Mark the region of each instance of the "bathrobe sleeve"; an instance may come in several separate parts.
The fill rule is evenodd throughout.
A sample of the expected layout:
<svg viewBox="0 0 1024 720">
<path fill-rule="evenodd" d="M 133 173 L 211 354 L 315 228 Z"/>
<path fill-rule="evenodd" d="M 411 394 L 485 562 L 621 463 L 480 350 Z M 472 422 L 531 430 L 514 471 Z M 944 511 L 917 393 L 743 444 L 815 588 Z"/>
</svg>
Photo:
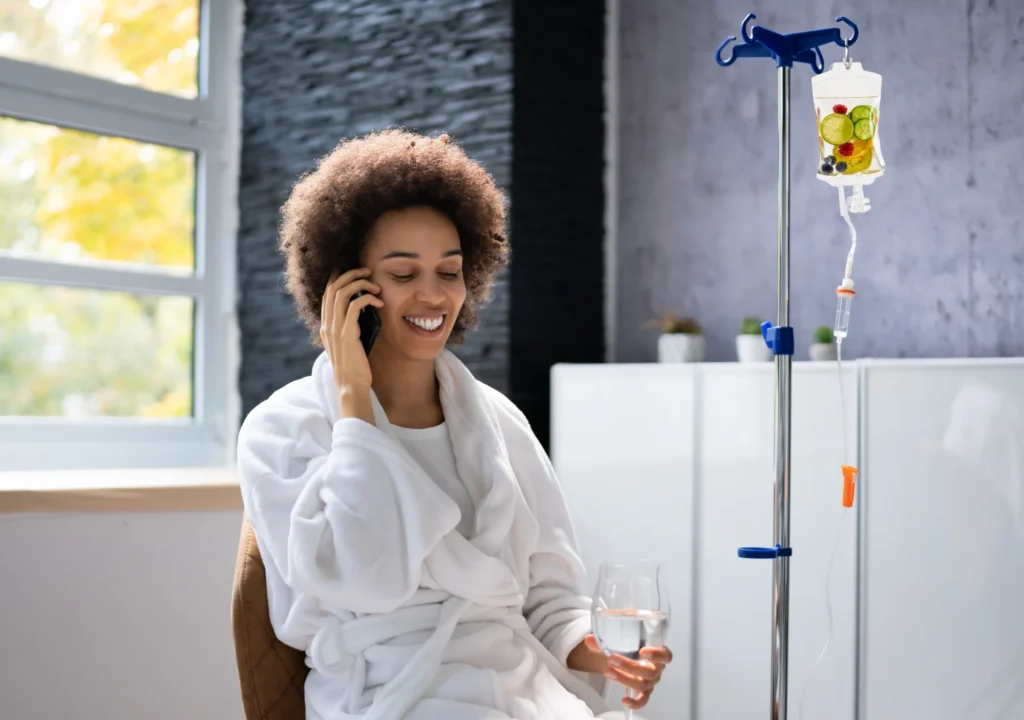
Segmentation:
<svg viewBox="0 0 1024 720">
<path fill-rule="evenodd" d="M 412 596 L 418 586 L 423 559 L 457 521 L 457 512 L 421 484 L 399 482 L 401 474 L 411 472 L 406 460 L 394 448 L 389 437 L 374 426 L 355 418 L 342 418 L 332 426 L 318 404 L 313 388 L 298 381 L 280 390 L 250 413 L 239 432 L 238 467 L 244 505 L 266 562 L 272 562 L 292 591 L 356 613 L 391 612 Z"/>
<path fill-rule="evenodd" d="M 539 524 L 538 544 L 529 561 L 529 588 L 524 606 L 524 614 L 534 634 L 564 666 L 569 654 L 591 631 L 591 600 L 586 572 L 566 502 L 547 454 L 531 429 L 525 417 L 511 401 L 500 394 L 497 401 L 512 418 L 504 434 L 509 455 L 526 498 Z"/>
</svg>

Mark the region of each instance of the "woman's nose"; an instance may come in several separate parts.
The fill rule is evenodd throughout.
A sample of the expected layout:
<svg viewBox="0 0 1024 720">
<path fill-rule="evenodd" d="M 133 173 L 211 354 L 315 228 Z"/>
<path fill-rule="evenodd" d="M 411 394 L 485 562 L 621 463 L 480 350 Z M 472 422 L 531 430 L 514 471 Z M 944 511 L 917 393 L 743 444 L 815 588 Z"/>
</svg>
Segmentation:
<svg viewBox="0 0 1024 720">
<path fill-rule="evenodd" d="M 444 300 L 446 296 L 439 278 L 425 278 L 417 289 L 416 296 L 418 301 L 434 305 L 440 305 Z"/>
</svg>

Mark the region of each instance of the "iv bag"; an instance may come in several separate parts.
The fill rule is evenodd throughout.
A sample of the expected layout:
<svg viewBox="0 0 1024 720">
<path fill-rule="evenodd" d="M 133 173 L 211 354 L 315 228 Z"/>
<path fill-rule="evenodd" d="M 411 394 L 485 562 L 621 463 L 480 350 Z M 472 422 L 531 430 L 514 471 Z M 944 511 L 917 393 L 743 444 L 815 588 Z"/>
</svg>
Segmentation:
<svg viewBox="0 0 1024 720">
<path fill-rule="evenodd" d="M 865 71 L 860 63 L 840 61 L 833 64 L 827 71 L 812 78 L 812 94 L 815 108 L 819 150 L 817 178 L 833 186 L 868 185 L 883 174 L 885 165 L 880 146 L 878 129 L 882 76 L 876 73 Z"/>
</svg>

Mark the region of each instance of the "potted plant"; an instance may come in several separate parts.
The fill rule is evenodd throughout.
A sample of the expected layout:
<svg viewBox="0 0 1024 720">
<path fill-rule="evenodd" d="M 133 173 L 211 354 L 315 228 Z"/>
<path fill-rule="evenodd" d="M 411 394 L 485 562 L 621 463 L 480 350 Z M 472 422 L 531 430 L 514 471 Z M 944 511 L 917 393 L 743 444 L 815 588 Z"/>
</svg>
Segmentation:
<svg viewBox="0 0 1024 720">
<path fill-rule="evenodd" d="M 706 342 L 699 324 L 692 318 L 681 318 L 667 311 L 661 318 L 649 321 L 647 325 L 661 328 L 661 333 L 658 343 L 658 361 L 662 363 L 691 363 L 704 361 Z"/>
<path fill-rule="evenodd" d="M 834 343 L 833 330 L 827 326 L 820 326 L 813 332 L 813 342 L 810 346 L 809 351 L 810 357 L 812 361 L 833 361 L 837 360 L 837 349 Z"/>
<path fill-rule="evenodd" d="M 754 317 L 746 317 L 742 321 L 739 333 L 736 338 L 737 357 L 740 363 L 761 362 L 772 360 L 772 352 L 765 342 L 761 329 L 761 321 Z"/>
</svg>

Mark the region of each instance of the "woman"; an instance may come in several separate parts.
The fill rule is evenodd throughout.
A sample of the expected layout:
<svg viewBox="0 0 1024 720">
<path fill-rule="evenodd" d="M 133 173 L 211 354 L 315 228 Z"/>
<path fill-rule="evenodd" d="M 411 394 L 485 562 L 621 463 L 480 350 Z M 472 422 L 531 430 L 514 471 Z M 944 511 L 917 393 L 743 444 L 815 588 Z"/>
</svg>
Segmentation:
<svg viewBox="0 0 1024 720">
<path fill-rule="evenodd" d="M 638 697 L 623 702 L 642 708 L 672 654 L 665 648 L 646 648 L 641 659 L 605 658 L 590 635 L 586 578 L 565 504 L 549 461 L 520 411 L 506 397 L 479 382 L 445 346 L 463 340 L 508 256 L 503 196 L 486 172 L 443 136 L 435 139 L 389 130 L 341 144 L 296 185 L 283 210 L 282 249 L 287 258 L 287 286 L 322 352 L 309 375 L 284 387 L 251 412 L 240 431 L 238 459 L 244 502 L 266 564 L 271 621 L 280 640 L 305 651 L 311 669 L 305 686 L 308 717 L 320 719 L 427 720 L 568 720 L 591 718 L 607 708 L 597 690 L 607 677 L 634 689 Z M 359 313 L 377 313 L 381 326 L 368 353 L 360 334 Z"/>
</svg>

